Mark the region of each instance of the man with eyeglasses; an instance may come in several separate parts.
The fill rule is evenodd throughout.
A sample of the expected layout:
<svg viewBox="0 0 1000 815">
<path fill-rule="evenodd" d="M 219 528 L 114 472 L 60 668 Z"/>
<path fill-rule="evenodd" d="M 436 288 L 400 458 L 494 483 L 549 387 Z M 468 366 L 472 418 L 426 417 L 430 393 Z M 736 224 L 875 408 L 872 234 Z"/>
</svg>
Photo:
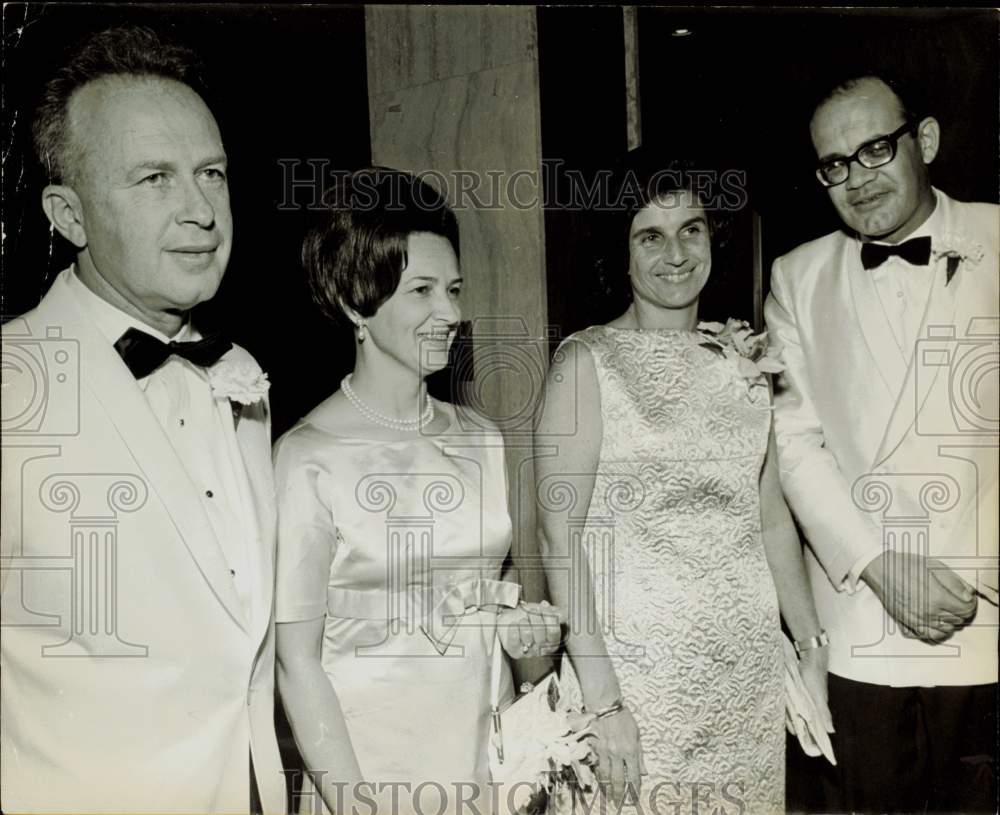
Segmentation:
<svg viewBox="0 0 1000 815">
<path fill-rule="evenodd" d="M 819 794 L 809 804 L 820 811 L 996 812 L 998 361 L 998 206 L 956 202 L 930 184 L 929 167 L 938 150 L 941 126 L 882 78 L 861 75 L 832 88 L 814 110 L 809 129 L 818 160 L 816 171 L 846 229 L 804 244 L 775 262 L 765 314 L 771 334 L 783 345 L 786 367 L 775 396 L 775 425 L 783 489 L 808 542 L 807 560 L 817 607 L 828 637 L 829 689 L 837 767 L 809 762 L 807 785 Z"/>
</svg>

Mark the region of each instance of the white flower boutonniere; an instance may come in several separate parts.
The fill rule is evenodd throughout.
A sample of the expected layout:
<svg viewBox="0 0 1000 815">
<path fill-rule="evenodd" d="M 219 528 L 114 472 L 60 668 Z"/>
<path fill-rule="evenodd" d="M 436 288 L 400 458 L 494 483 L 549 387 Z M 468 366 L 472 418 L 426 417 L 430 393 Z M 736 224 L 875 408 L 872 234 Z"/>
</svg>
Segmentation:
<svg viewBox="0 0 1000 815">
<path fill-rule="evenodd" d="M 244 406 L 249 406 L 258 402 L 266 395 L 270 385 L 267 374 L 252 360 L 236 360 L 223 358 L 208 370 L 213 396 L 217 398 L 224 398 Z"/>
<path fill-rule="evenodd" d="M 933 259 L 938 260 L 945 258 L 947 262 L 946 271 L 946 286 L 949 284 L 961 265 L 977 266 L 986 254 L 981 244 L 973 240 L 963 233 L 946 233 L 941 236 L 940 240 L 935 242 L 935 246 L 932 251 Z M 940 243 L 940 249 L 936 245 Z"/>
<path fill-rule="evenodd" d="M 734 361 L 739 376 L 747 381 L 748 387 L 767 384 L 760 378 L 764 373 L 778 373 L 784 370 L 784 366 L 780 359 L 781 348 L 776 344 L 769 344 L 767 331 L 755 335 L 748 322 L 731 318 L 724 324 L 713 322 L 700 322 L 697 327 L 705 342 L 700 343 L 701 347 L 708 348 L 724 358 Z"/>
</svg>

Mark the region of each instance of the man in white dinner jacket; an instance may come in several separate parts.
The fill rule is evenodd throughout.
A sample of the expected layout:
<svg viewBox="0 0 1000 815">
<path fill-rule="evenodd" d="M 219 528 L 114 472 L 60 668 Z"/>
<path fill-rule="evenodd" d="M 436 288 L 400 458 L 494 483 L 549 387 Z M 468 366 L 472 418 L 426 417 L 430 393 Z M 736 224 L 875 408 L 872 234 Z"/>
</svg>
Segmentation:
<svg viewBox="0 0 1000 815">
<path fill-rule="evenodd" d="M 802 245 L 775 262 L 765 314 L 771 336 L 784 346 L 785 368 L 775 398 L 775 425 L 783 490 L 808 542 L 808 563 L 818 610 L 829 640 L 829 666 L 829 690 L 838 768 L 817 768 L 822 811 L 996 811 L 998 341 L 998 207 L 955 201 L 930 184 L 928 166 L 939 150 L 939 122 L 910 107 L 898 85 L 874 76 L 860 76 L 837 85 L 816 106 L 809 127 L 818 160 L 817 172 L 845 229 Z"/>
<path fill-rule="evenodd" d="M 36 309 L 4 326 L 2 686 L 2 810 L 7 814 L 64 812 L 193 813 L 284 812 L 284 787 L 273 724 L 273 646 L 272 594 L 275 522 L 266 381 L 250 355 L 213 334 L 201 334 L 190 318 L 191 307 L 214 296 L 228 261 L 232 235 L 225 153 L 214 117 L 194 87 L 192 55 L 142 28 L 118 28 L 93 36 L 47 85 L 33 125 L 36 147 L 50 175 L 41 203 L 54 228 L 76 248 L 76 263 L 57 277 Z"/>
</svg>

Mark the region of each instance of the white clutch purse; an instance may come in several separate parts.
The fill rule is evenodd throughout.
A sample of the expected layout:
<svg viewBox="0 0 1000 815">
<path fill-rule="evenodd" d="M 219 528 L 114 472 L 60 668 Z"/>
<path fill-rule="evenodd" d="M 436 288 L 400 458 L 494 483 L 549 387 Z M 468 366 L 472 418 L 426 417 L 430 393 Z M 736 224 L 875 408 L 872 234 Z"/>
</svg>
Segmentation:
<svg viewBox="0 0 1000 815">
<path fill-rule="evenodd" d="M 537 721 L 539 713 L 548 708 L 550 699 L 558 699 L 560 693 L 559 678 L 554 670 L 543 677 L 528 691 L 518 696 L 501 710 L 492 710 L 491 745 L 491 763 L 494 780 L 520 780 L 518 779 L 507 779 L 510 769 L 520 763 L 521 757 L 525 751 L 524 736 L 532 732 Z"/>
<path fill-rule="evenodd" d="M 807 755 L 814 756 L 824 755 L 833 766 L 837 763 L 829 736 L 821 721 L 818 710 L 799 673 L 799 661 L 793 645 L 786 635 L 782 635 L 785 670 L 786 727 L 789 733 L 797 737 L 802 748 Z"/>
<path fill-rule="evenodd" d="M 541 811 L 551 813 L 574 812 L 573 797 L 597 786 L 592 767 L 596 761 L 592 751 L 593 733 L 590 728 L 594 715 L 580 712 L 581 694 L 569 662 L 564 657 L 561 675 L 551 672 L 501 710 L 493 706 L 489 756 L 493 781 L 503 793 L 503 813 L 517 813 Z"/>
<path fill-rule="evenodd" d="M 582 709 L 582 695 L 577 678 L 568 657 L 564 654 L 558 670 L 551 671 L 529 688 L 522 686 L 520 694 L 505 703 L 499 697 L 503 650 L 498 638 L 494 648 L 491 688 L 491 717 L 490 760 L 495 779 L 508 776 L 510 765 L 518 763 L 521 756 L 533 746 L 530 734 L 537 734 L 539 722 L 557 707 L 563 710 L 571 709 L 578 711 Z"/>
</svg>

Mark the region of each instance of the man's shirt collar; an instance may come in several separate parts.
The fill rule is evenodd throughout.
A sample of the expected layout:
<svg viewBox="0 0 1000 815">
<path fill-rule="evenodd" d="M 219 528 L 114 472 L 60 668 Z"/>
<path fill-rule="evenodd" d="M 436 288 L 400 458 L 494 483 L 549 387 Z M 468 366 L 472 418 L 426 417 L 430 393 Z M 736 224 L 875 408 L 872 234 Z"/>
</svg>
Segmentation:
<svg viewBox="0 0 1000 815">
<path fill-rule="evenodd" d="M 66 279 L 69 288 L 92 321 L 112 345 L 130 328 L 135 328 L 156 338 L 163 342 L 177 341 L 193 339 L 190 316 L 187 316 L 179 331 L 171 337 L 119 309 L 96 294 L 81 281 L 74 265 Z"/>
</svg>

